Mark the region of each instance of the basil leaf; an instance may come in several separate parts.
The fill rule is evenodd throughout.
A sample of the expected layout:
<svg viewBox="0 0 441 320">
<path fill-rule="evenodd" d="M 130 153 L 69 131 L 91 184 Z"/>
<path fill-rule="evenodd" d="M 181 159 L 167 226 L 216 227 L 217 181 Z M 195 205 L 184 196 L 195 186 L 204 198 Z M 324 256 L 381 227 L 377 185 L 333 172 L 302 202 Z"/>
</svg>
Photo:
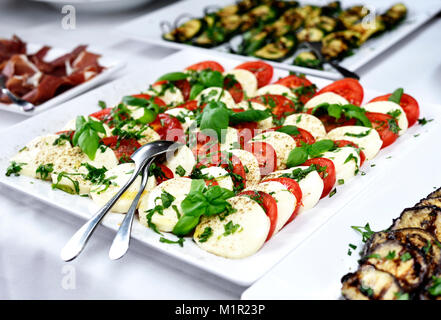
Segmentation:
<svg viewBox="0 0 441 320">
<path fill-rule="evenodd" d="M 172 72 L 162 75 L 159 79 L 158 77 L 157 82 L 160 81 L 168 81 L 172 82 L 174 81 L 183 80 L 187 78 L 189 76 L 185 73 L 181 72 Z"/>
<path fill-rule="evenodd" d="M 232 125 L 244 122 L 257 122 L 266 119 L 271 116 L 269 110 L 261 110 L 251 109 L 253 110 L 248 110 L 241 112 L 235 112 L 231 110 L 229 110 L 229 121 L 231 125 Z"/>
<path fill-rule="evenodd" d="M 337 120 L 340 119 L 341 115 L 341 114 L 343 110 L 342 106 L 337 104 L 333 104 L 329 105 L 327 110 L 329 115 L 337 119 Z"/>
<path fill-rule="evenodd" d="M 214 131 L 217 137 L 218 141 L 222 142 L 225 134 L 228 127 L 229 121 L 229 112 L 224 103 L 219 101 L 210 101 L 206 106 L 203 111 L 201 116 L 200 127 L 201 131 L 206 134 L 212 136 Z"/>
<path fill-rule="evenodd" d="M 200 216 L 196 217 L 197 216 L 190 216 L 186 215 L 181 217 L 173 228 L 172 233 L 178 236 L 184 236 L 187 234 L 197 226 L 199 222 Z"/>
<path fill-rule="evenodd" d="M 106 133 L 105 129 L 103 125 L 100 121 L 96 121 L 92 119 L 89 118 L 89 123 L 92 129 L 96 131 L 101 133 L 106 134 Z"/>
<path fill-rule="evenodd" d="M 147 124 L 152 122 L 156 119 L 157 115 L 157 113 L 145 107 L 143 116 L 136 120 L 142 124 Z"/>
<path fill-rule="evenodd" d="M 210 69 L 205 69 L 199 73 L 198 79 L 201 84 L 208 88 L 209 87 L 218 87 L 222 88 L 224 83 L 224 78 L 222 74 L 218 71 L 214 71 Z"/>
<path fill-rule="evenodd" d="M 91 160 L 95 159 L 96 152 L 99 146 L 100 138 L 97 133 L 97 132 L 93 130 L 90 127 L 82 132 L 78 139 L 78 145 L 81 149 Z"/>
<path fill-rule="evenodd" d="M 297 126 L 291 125 L 285 125 L 287 126 L 283 126 L 276 130 L 276 131 L 285 133 L 292 136 L 296 136 L 300 135 L 300 131 L 299 131 Z"/>
<path fill-rule="evenodd" d="M 199 83 L 195 83 L 191 88 L 189 99 L 192 100 L 196 99 L 196 98 L 199 94 L 201 92 L 205 89 L 205 86 Z"/>
<path fill-rule="evenodd" d="M 400 104 L 401 98 L 403 94 L 404 91 L 403 88 L 399 88 L 395 90 L 387 100 L 395 103 Z"/>
<path fill-rule="evenodd" d="M 149 102 L 147 99 L 143 98 L 139 98 L 131 96 L 125 96 L 122 98 L 122 102 L 127 105 L 132 106 L 145 107 Z"/>
<path fill-rule="evenodd" d="M 287 161 L 287 168 L 297 166 L 303 163 L 308 160 L 308 155 L 307 148 L 305 147 L 296 147 L 289 153 Z"/>
<path fill-rule="evenodd" d="M 308 151 L 309 155 L 313 158 L 317 157 L 325 152 L 329 151 L 330 150 L 334 147 L 334 142 L 331 140 L 320 140 L 309 146 Z"/>
</svg>

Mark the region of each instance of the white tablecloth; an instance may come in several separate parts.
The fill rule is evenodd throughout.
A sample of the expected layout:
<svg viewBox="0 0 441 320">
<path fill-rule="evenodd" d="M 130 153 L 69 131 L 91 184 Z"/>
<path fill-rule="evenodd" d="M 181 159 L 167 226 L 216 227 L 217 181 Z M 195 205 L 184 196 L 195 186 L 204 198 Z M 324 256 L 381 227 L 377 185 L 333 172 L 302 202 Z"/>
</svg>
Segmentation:
<svg viewBox="0 0 441 320">
<path fill-rule="evenodd" d="M 108 229 L 98 228 L 81 258 L 66 264 L 59 257 L 60 250 L 66 241 L 84 221 L 72 217 L 61 211 L 19 194 L 13 194 L 8 188 L 0 187 L 0 299 L 214 299 L 237 299 L 246 288 L 228 282 L 134 242 L 129 253 L 121 260 L 113 262 L 106 257 L 113 235 Z M 175 52 L 172 50 L 128 40 L 112 32 L 112 28 L 118 24 L 170 3 L 173 1 L 159 1 L 128 12 L 108 14 L 89 14 L 77 12 L 76 30 L 62 30 L 61 25 L 62 13 L 44 4 L 24 1 L 4 0 L 0 4 L 0 36 L 10 37 L 14 32 L 26 41 L 70 48 L 81 43 L 91 44 L 105 52 L 127 61 L 127 68 L 116 76 L 135 70 L 140 64 L 147 65 Z M 441 43 L 438 38 L 441 28 L 441 19 L 437 18 L 428 23 L 424 27 L 360 70 L 363 85 L 387 93 L 401 86 L 421 101 L 441 102 Z M 8 138 L 6 128 L 26 119 L 22 116 L 0 111 L 0 126 L 3 138 Z"/>
</svg>

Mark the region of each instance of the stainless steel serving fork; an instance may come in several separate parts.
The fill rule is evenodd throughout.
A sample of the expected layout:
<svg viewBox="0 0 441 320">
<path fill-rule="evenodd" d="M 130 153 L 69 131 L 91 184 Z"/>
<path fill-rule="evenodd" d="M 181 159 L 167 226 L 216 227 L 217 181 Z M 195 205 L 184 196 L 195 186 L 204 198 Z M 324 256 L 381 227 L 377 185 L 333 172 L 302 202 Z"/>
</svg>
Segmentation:
<svg viewBox="0 0 441 320">
<path fill-rule="evenodd" d="M 130 158 L 135 162 L 135 167 L 131 176 L 125 185 L 99 210 L 76 232 L 64 247 L 61 252 L 61 258 L 65 261 L 69 261 L 75 259 L 81 252 L 87 243 L 90 237 L 100 222 L 122 195 L 136 179 L 141 172 L 143 172 L 143 177 L 140 190 L 138 194 L 135 198 L 126 216 L 119 229 L 111 248 L 109 255 L 112 259 L 117 259 L 123 256 L 127 250 L 129 245 L 130 233 L 133 219 L 139 199 L 147 183 L 148 175 L 148 168 L 155 158 L 168 152 L 173 153 L 182 145 L 172 141 L 159 140 L 144 145 L 133 153 Z"/>
<path fill-rule="evenodd" d="M 6 77 L 2 74 L 0 74 L 0 91 L 8 97 L 12 102 L 13 103 L 17 105 L 25 112 L 29 112 L 35 109 L 35 105 L 25 100 L 18 97 L 9 90 L 6 86 Z"/>
</svg>

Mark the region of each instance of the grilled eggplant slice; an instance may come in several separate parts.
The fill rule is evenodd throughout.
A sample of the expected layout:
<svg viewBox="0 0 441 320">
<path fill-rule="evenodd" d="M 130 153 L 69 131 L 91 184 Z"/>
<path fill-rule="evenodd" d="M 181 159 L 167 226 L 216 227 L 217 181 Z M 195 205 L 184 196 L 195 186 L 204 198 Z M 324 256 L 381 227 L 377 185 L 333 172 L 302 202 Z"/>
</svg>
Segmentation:
<svg viewBox="0 0 441 320">
<path fill-rule="evenodd" d="M 295 51 L 297 44 L 297 40 L 295 36 L 291 34 L 289 34 L 278 38 L 278 39 L 271 43 L 266 44 L 265 46 L 255 52 L 254 51 L 254 56 L 264 59 L 276 61 L 281 61 L 288 57 Z"/>
<path fill-rule="evenodd" d="M 417 248 L 407 244 L 404 244 L 397 240 L 387 240 L 368 251 L 368 255 L 362 259 L 363 262 L 375 266 L 376 269 L 390 273 L 396 278 L 402 288 L 408 291 L 418 288 L 423 282 L 427 273 L 428 267 L 425 259 L 423 255 Z"/>
<path fill-rule="evenodd" d="M 426 199 L 435 198 L 440 198 L 441 196 L 441 188 L 438 189 L 431 193 L 426 197 Z"/>
<path fill-rule="evenodd" d="M 371 265 L 367 264 L 362 266 L 354 273 L 349 273 L 342 278 L 342 294 L 346 299 L 353 300 L 393 300 L 398 299 L 401 295 L 405 294 L 399 283 L 394 276 L 386 272 L 377 269 Z"/>
<path fill-rule="evenodd" d="M 391 229 L 394 230 L 406 228 L 420 228 L 429 232 L 433 234 L 439 242 L 441 239 L 441 209 L 437 207 L 433 206 L 417 206 L 419 207 L 409 208 L 404 210 L 400 216 L 400 217 L 394 220 Z"/>
<path fill-rule="evenodd" d="M 441 269 L 434 275 L 433 275 L 421 291 L 419 297 L 422 300 L 441 300 Z"/>
<path fill-rule="evenodd" d="M 164 39 L 169 41 L 180 42 L 182 43 L 191 41 L 194 37 L 198 36 L 203 31 L 205 24 L 202 19 L 192 19 L 187 21 L 178 27 L 174 29 L 170 32 L 163 35 Z"/>
<path fill-rule="evenodd" d="M 416 205 L 419 206 L 435 206 L 439 208 L 441 208 L 441 197 L 437 198 L 429 198 L 423 199 Z"/>
<path fill-rule="evenodd" d="M 322 63 L 315 54 L 311 51 L 303 51 L 298 54 L 294 60 L 293 64 L 299 66 L 316 69 L 322 70 L 323 69 L 323 65 Z"/>
</svg>

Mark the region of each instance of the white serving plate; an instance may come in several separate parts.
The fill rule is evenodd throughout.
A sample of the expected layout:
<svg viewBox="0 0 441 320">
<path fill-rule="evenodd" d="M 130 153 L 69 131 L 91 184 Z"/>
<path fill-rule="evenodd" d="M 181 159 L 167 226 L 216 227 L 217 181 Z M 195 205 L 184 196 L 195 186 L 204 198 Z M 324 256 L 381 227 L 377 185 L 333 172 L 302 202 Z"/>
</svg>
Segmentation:
<svg viewBox="0 0 441 320">
<path fill-rule="evenodd" d="M 408 138 L 418 142 L 418 146 L 410 150 L 403 148 L 403 152 L 393 152 L 393 157 L 387 171 L 368 188 L 358 195 L 334 217 L 268 273 L 256 282 L 242 294 L 242 299 L 251 300 L 284 299 L 288 300 L 307 299 L 322 300 L 335 299 L 341 299 L 341 279 L 346 273 L 355 271 L 358 266 L 359 252 L 363 246 L 361 235 L 350 226 L 363 226 L 368 222 L 374 231 L 387 229 L 405 208 L 411 207 L 441 185 L 441 171 L 432 168 L 438 168 L 441 152 L 435 147 L 438 143 L 441 132 L 441 106 L 422 104 L 424 115 L 436 116 L 436 120 L 421 128 L 421 136 Z M 350 256 L 347 254 L 350 243 L 357 246 Z"/>
<path fill-rule="evenodd" d="M 76 96 L 110 79 L 113 74 L 124 67 L 126 63 L 104 54 L 93 48 L 89 47 L 88 48 L 91 52 L 103 55 L 99 58 L 99 63 L 106 68 L 99 74 L 93 78 L 60 94 L 45 102 L 37 106 L 33 111 L 25 112 L 17 105 L 13 104 L 6 104 L 0 103 L 0 110 L 10 112 L 17 113 L 28 116 L 33 116 L 55 106 Z M 60 56 L 69 52 L 70 50 L 52 47 L 44 59 L 50 61 Z M 43 46 L 39 44 L 28 43 L 27 46 L 28 53 L 31 54 L 35 52 Z"/>
<path fill-rule="evenodd" d="M 31 1 L 42 2 L 47 3 L 57 8 L 61 8 L 66 5 L 72 5 L 76 8 L 74 9 L 85 12 L 92 12 L 101 13 L 114 12 L 124 10 L 129 10 L 147 3 L 153 0 L 33 0 Z"/>
<path fill-rule="evenodd" d="M 368 4 L 368 8 L 376 8 L 378 13 L 382 13 L 394 3 L 403 2 L 408 8 L 408 18 L 394 30 L 368 41 L 355 51 L 354 55 L 343 60 L 341 65 L 349 70 L 356 71 L 360 68 L 419 28 L 441 10 L 441 2 L 436 0 L 415 1 L 379 0 L 364 1 L 356 0 L 341 0 L 343 8 L 364 3 Z M 212 5 L 225 6 L 234 2 L 232 0 L 224 1 L 186 0 L 142 16 L 118 27 L 117 31 L 126 36 L 137 40 L 177 49 L 192 47 L 208 52 L 212 52 L 227 57 L 235 57 L 242 60 L 256 60 L 256 58 L 229 53 L 226 44 L 210 49 L 200 48 L 164 40 L 160 26 L 161 21 L 173 22 L 175 18 L 184 13 L 189 13 L 196 17 L 203 17 L 203 8 Z M 281 62 L 268 62 L 279 68 L 332 79 L 337 79 L 343 77 L 328 65 L 322 70 L 316 70 L 292 65 L 294 55 Z M 313 4 L 322 5 L 331 1 L 315 0 L 299 0 L 300 4 Z"/>
<path fill-rule="evenodd" d="M 239 60 L 224 57 L 218 58 L 199 51 L 189 49 L 174 54 L 151 66 L 147 66 L 137 72 L 103 86 L 65 103 L 50 111 L 27 120 L 7 129 L 3 134 L 13 138 L 0 140 L 0 149 L 3 153 L 0 157 L 0 182 L 14 189 L 64 210 L 68 213 L 87 219 L 98 209 L 90 199 L 67 194 L 58 190 L 52 190 L 49 183 L 24 177 L 7 177 L 3 174 L 9 164 L 9 158 L 35 136 L 58 131 L 66 122 L 80 114 L 86 115 L 98 110 L 97 100 L 105 100 L 110 107 L 119 102 L 122 96 L 135 93 L 146 88 L 164 73 L 181 70 L 191 64 L 204 60 L 217 60 L 228 70 L 239 64 Z M 421 127 L 417 126 L 410 130 L 393 145 L 380 153 L 374 161 L 378 166 L 370 169 L 369 164 L 362 168 L 368 175 L 357 177 L 339 188 L 335 197 L 322 199 L 316 208 L 304 213 L 265 244 L 263 248 L 253 256 L 239 260 L 230 260 L 210 254 L 200 249 L 189 238 L 185 243 L 184 248 L 159 242 L 159 236 L 151 230 L 144 227 L 135 221 L 133 232 L 133 237 L 147 245 L 228 280 L 241 285 L 249 285 L 271 269 L 284 257 L 301 244 L 354 197 L 368 187 L 383 170 L 392 166 L 396 161 L 386 157 L 398 155 L 405 150 L 410 150 L 419 142 L 411 135 L 421 131 Z M 103 223 L 106 227 L 116 230 L 124 215 L 111 213 L 106 216 Z M 320 87 L 329 84 L 329 80 L 312 77 L 309 78 Z M 434 111 L 422 104 L 423 116 L 433 117 Z M 273 80 L 288 74 L 288 72 L 276 69 Z M 366 90 L 366 102 L 378 93 Z M 107 252 L 102 252 L 103 259 L 107 259 Z M 62 248 L 64 244 L 53 244 Z M 72 235 L 66 235 L 66 240 Z"/>
</svg>

